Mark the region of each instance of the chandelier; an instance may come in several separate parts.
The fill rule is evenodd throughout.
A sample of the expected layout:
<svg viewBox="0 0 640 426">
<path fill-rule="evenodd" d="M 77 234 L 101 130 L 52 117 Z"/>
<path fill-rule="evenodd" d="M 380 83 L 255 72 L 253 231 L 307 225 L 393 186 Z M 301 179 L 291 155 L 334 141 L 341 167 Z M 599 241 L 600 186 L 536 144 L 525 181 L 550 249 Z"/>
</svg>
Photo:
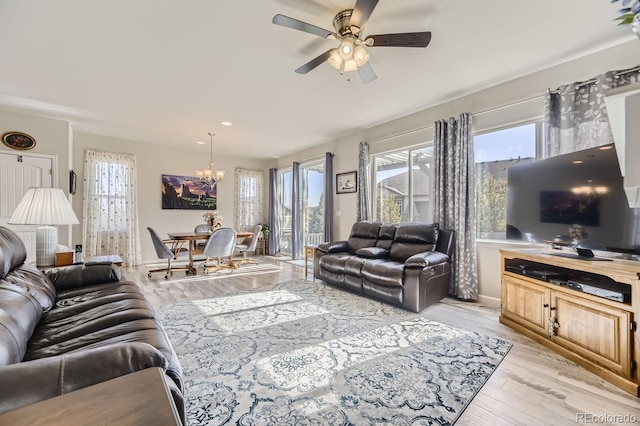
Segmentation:
<svg viewBox="0 0 640 426">
<path fill-rule="evenodd" d="M 213 137 L 215 134 L 209 131 L 210 141 L 210 156 L 209 169 L 200 170 L 196 170 L 196 175 L 198 179 L 208 186 L 212 188 L 219 182 L 223 180 L 226 171 L 218 171 L 214 173 L 213 166 Z"/>
</svg>

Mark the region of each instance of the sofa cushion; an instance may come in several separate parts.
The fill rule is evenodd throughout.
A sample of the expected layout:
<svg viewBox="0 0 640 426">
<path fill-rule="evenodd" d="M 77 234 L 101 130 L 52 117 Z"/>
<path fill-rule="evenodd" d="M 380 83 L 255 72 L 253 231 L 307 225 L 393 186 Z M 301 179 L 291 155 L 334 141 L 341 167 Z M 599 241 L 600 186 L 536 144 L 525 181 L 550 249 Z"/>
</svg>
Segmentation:
<svg viewBox="0 0 640 426">
<path fill-rule="evenodd" d="M 397 226 L 396 224 L 383 224 L 380 228 L 377 241 L 375 246 L 389 250 L 394 239 Z"/>
<path fill-rule="evenodd" d="M 379 222 L 368 222 L 364 221 L 362 222 L 358 222 L 353 225 L 348 241 L 348 251 L 353 254 L 359 249 L 365 247 L 374 247 L 377 241 L 379 230 L 382 224 Z"/>
<path fill-rule="evenodd" d="M 38 301 L 23 288 L 13 285 L 9 285 L 3 284 L 5 280 L 0 280 L 0 366 L 16 363 L 21 361 L 27 348 L 27 343 L 40 319 L 42 314 L 42 309 Z"/>
<path fill-rule="evenodd" d="M 389 250 L 379 247 L 366 247 L 360 249 L 356 251 L 356 255 L 367 258 L 389 258 Z"/>
<path fill-rule="evenodd" d="M 12 269 L 25 262 L 27 255 L 26 248 L 24 244 L 17 234 L 7 228 L 0 227 L 0 279 L 5 277 Z"/>
<path fill-rule="evenodd" d="M 56 299 L 56 290 L 44 274 L 33 265 L 29 264 L 22 264 L 15 268 L 6 275 L 2 283 L 8 286 L 13 285 L 22 288 L 33 296 L 39 303 L 43 311 L 47 311 L 51 309 Z"/>
<path fill-rule="evenodd" d="M 347 260 L 353 256 L 352 254 L 345 252 L 340 253 L 335 253 L 329 254 L 322 256 L 319 260 L 319 264 L 321 268 L 327 271 L 344 275 L 345 271 L 345 265 Z"/>
<path fill-rule="evenodd" d="M 404 264 L 393 260 L 383 259 L 368 259 L 363 265 L 361 271 L 362 277 L 369 282 L 388 287 L 402 287 L 403 283 Z"/>
<path fill-rule="evenodd" d="M 397 226 L 395 234 L 394 241 L 391 246 L 390 253 L 391 258 L 398 261 L 403 262 L 413 255 L 422 252 L 433 251 L 436 245 L 438 233 L 438 224 L 404 223 Z"/>
</svg>

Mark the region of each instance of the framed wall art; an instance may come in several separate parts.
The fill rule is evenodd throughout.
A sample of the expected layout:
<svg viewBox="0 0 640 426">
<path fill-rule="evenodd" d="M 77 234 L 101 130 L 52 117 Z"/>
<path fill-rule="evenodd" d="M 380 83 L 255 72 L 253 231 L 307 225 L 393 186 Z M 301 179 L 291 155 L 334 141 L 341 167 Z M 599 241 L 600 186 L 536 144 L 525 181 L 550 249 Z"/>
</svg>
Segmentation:
<svg viewBox="0 0 640 426">
<path fill-rule="evenodd" d="M 336 174 L 336 194 L 353 193 L 357 192 L 357 172 L 355 171 L 349 172 Z"/>
<path fill-rule="evenodd" d="M 29 150 L 34 148 L 36 144 L 35 139 L 31 136 L 27 134 L 19 132 L 7 132 L 2 136 L 2 140 L 5 145 L 13 149 L 22 150 Z"/>
<path fill-rule="evenodd" d="M 196 177 L 181 176 L 162 174 L 162 209 L 181 209 L 204 210 L 217 210 L 217 186 L 211 187 Z"/>
</svg>

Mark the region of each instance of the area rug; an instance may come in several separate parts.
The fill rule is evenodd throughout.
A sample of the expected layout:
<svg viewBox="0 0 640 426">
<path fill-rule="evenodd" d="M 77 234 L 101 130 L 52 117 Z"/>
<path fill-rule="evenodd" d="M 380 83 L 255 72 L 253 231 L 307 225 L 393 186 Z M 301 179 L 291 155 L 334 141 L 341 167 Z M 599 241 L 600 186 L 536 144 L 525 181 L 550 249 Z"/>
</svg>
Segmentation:
<svg viewBox="0 0 640 426">
<path fill-rule="evenodd" d="M 377 424 L 408 425 L 453 424 L 509 351 L 511 344 L 502 340 L 451 327 L 373 300 L 321 284 L 297 280 L 269 286 L 268 290 L 158 307 L 158 314 L 183 365 L 186 391 L 187 417 L 190 425 L 354 425 Z"/>
</svg>

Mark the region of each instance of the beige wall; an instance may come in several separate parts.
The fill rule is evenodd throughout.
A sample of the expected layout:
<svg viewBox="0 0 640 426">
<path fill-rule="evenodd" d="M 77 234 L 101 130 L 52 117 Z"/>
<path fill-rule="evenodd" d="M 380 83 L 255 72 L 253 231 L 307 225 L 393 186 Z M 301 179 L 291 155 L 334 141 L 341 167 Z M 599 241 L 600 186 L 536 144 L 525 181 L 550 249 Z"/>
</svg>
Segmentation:
<svg viewBox="0 0 640 426">
<path fill-rule="evenodd" d="M 156 145 L 77 132 L 74 136 L 74 157 L 73 168 L 78 175 L 78 191 L 73 203 L 74 210 L 78 213 L 78 217 L 82 216 L 83 167 L 84 151 L 89 148 L 113 152 L 135 154 L 137 167 L 138 211 L 143 263 L 157 259 L 147 228 L 152 227 L 161 236 L 171 232 L 191 232 L 197 224 L 203 223 L 203 210 L 162 210 L 161 205 L 161 174 L 169 174 L 187 176 L 194 176 L 195 169 L 208 168 L 208 155 L 203 155 L 202 152 Z M 260 170 L 265 169 L 265 162 L 234 157 L 214 155 L 214 169 L 226 171 L 225 179 L 218 185 L 218 210 L 222 213 L 224 226 L 234 226 L 234 211 L 235 171 L 237 167 Z M 83 228 L 79 225 L 73 229 L 74 243 L 80 243 Z M 268 176 L 265 170 L 265 189 Z"/>
<path fill-rule="evenodd" d="M 32 153 L 50 155 L 54 157 L 54 175 L 52 181 L 54 186 L 62 189 L 68 194 L 68 175 L 70 168 L 69 148 L 70 144 L 70 130 L 68 121 L 51 119 L 7 110 L 0 110 L 0 135 L 12 131 L 16 131 L 28 134 L 36 140 L 36 146 L 32 149 L 23 153 L 28 154 Z M 70 231 L 68 226 L 59 226 L 59 244 L 69 245 L 70 239 Z M 0 149 L 16 154 L 21 151 L 13 150 L 0 143 Z"/>
<path fill-rule="evenodd" d="M 608 70 L 629 68 L 640 63 L 640 43 L 633 40 L 627 43 L 530 74 L 439 105 L 433 106 L 404 117 L 396 119 L 304 151 L 274 161 L 271 167 L 282 167 L 290 165 L 292 161 L 304 161 L 330 151 L 334 153 L 334 173 L 340 173 L 357 169 L 358 141 L 370 141 L 372 154 L 426 142 L 433 139 L 433 121 L 457 116 L 462 112 L 474 113 L 474 131 L 481 132 L 503 125 L 543 116 L 543 95 L 548 88 L 554 89 L 562 84 L 586 80 Z M 479 244 L 479 289 L 482 301 L 498 303 L 500 294 L 499 249 L 509 243 L 490 243 L 485 245 Z M 356 194 L 342 194 L 335 197 L 334 235 L 337 240 L 346 238 L 356 217 Z M 512 108 L 501 108 L 514 104 Z"/>
<path fill-rule="evenodd" d="M 357 169 L 358 141 L 365 140 L 371 143 L 371 154 L 431 141 L 433 132 L 432 122 L 467 111 L 474 113 L 474 131 L 480 131 L 542 115 L 542 96 L 547 88 L 553 88 L 569 82 L 585 80 L 607 70 L 625 68 L 637 65 L 640 57 L 640 43 L 634 40 L 627 43 L 530 74 L 417 112 L 270 162 L 264 162 L 231 157 L 215 157 L 215 169 L 225 169 L 227 177 L 219 188 L 220 209 L 227 225 L 233 225 L 234 175 L 236 167 L 265 170 L 265 186 L 268 182 L 267 167 L 287 167 L 294 161 L 302 162 L 323 156 L 326 151 L 334 152 L 334 173 L 341 173 Z M 193 175 L 194 169 L 206 167 L 207 163 L 201 152 L 166 147 L 81 133 L 72 133 L 66 120 L 53 120 L 32 115 L 0 110 L 0 131 L 22 131 L 35 137 L 38 143 L 33 152 L 56 155 L 57 161 L 57 186 L 67 190 L 67 172 L 72 167 L 78 174 L 78 193 L 73 199 L 74 211 L 81 217 L 83 151 L 88 148 L 135 154 L 138 162 L 139 211 L 143 260 L 151 260 L 156 256 L 146 232 L 146 226 L 153 226 L 160 234 L 172 231 L 188 231 L 202 221 L 201 212 L 180 210 L 170 211 L 160 209 L 160 174 Z M 481 245 L 479 252 L 480 293 L 484 299 L 496 301 L 499 296 L 499 278 L 498 247 L 505 243 Z M 335 238 L 346 238 L 356 216 L 356 194 L 341 194 L 335 196 Z M 74 226 L 72 244 L 81 241 L 81 226 Z M 501 109 L 514 103 L 517 107 Z M 61 235 L 61 243 L 65 244 L 65 236 Z M 352 112 L 357 115 L 357 105 Z"/>
</svg>

